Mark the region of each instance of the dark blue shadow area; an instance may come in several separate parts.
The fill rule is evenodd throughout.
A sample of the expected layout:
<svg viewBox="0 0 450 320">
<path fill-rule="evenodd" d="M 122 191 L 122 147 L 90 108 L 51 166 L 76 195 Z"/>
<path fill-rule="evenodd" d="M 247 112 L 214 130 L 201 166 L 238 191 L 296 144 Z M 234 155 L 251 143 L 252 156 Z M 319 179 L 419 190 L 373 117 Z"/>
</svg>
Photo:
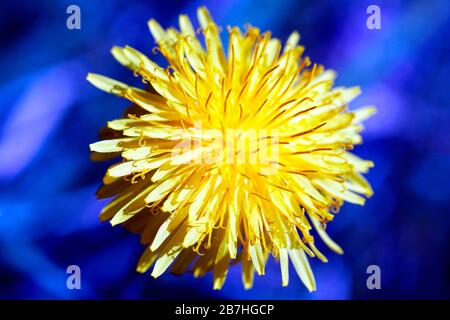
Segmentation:
<svg viewBox="0 0 450 320">
<path fill-rule="evenodd" d="M 450 109 L 449 100 L 450 52 L 448 32 L 450 28 L 450 3 L 446 1 L 336 1 L 258 0 L 177 1 L 173 0 L 55 1 L 30 1 L 3 1 L 0 7 L 0 185 L 0 298 L 39 299 L 176 299 L 216 298 L 237 299 L 360 299 L 450 298 L 450 186 Z M 90 162 L 88 144 L 96 141 L 99 128 L 122 113 L 128 102 L 106 94 L 92 87 L 85 79 L 87 72 L 99 73 L 139 86 L 139 80 L 114 60 L 108 51 L 114 45 L 130 45 L 150 55 L 155 44 L 148 31 L 146 21 L 153 17 L 166 27 L 176 25 L 178 14 L 186 13 L 195 18 L 196 7 L 207 4 L 215 19 L 222 26 L 251 24 L 272 32 L 275 37 L 285 40 L 294 28 L 302 34 L 302 43 L 311 59 L 338 71 L 337 85 L 361 85 L 363 93 L 350 107 L 376 104 L 379 113 L 367 122 L 364 145 L 355 148 L 356 153 L 377 163 L 368 176 L 376 194 L 362 207 L 346 204 L 327 230 L 346 250 L 343 256 L 335 255 L 319 244 L 330 260 L 328 264 L 312 261 L 317 281 L 318 291 L 310 295 L 291 270 L 291 283 L 283 289 L 278 264 L 270 259 L 265 277 L 256 277 L 253 290 L 243 290 L 239 266 L 232 267 L 223 291 L 212 291 L 212 275 L 197 280 L 190 274 L 179 276 L 166 274 L 157 279 L 135 272 L 135 265 L 142 249 L 137 237 L 123 229 L 98 221 L 98 215 L 105 202 L 96 200 L 94 194 L 109 163 Z M 381 7 L 382 27 L 379 31 L 366 29 L 366 7 L 377 3 Z M 82 29 L 70 31 L 66 27 L 66 7 L 75 3 L 81 7 Z M 82 273 L 82 290 L 68 290 L 66 268 L 73 264 L 79 265 Z M 382 274 L 382 290 L 368 290 L 366 267 L 379 264 Z M 157 55 L 154 60 L 163 62 Z"/>
</svg>

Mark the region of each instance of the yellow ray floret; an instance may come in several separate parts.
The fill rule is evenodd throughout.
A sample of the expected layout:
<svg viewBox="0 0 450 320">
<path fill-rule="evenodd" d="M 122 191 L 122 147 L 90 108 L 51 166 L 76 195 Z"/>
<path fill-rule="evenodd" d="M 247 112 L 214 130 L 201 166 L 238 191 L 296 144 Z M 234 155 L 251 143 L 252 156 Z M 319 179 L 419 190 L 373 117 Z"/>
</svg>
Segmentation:
<svg viewBox="0 0 450 320">
<path fill-rule="evenodd" d="M 154 20 L 149 20 L 149 28 L 157 43 L 157 48 L 168 61 L 169 67 L 163 68 L 135 49 L 128 47 L 113 47 L 112 53 L 119 63 L 129 68 L 147 84 L 147 89 L 140 89 L 100 75 L 89 74 L 87 78 L 97 88 L 132 101 L 123 118 L 110 121 L 102 132 L 102 140 L 90 145 L 93 159 L 102 160 L 120 156 L 123 160 L 109 168 L 97 193 L 100 198 L 115 197 L 102 211 L 101 220 L 109 220 L 113 225 L 122 224 L 132 231 L 141 234 L 141 242 L 147 246 L 138 263 L 137 271 L 145 272 L 153 265 L 152 276 L 157 277 L 169 269 L 177 275 L 189 270 L 199 277 L 212 270 L 214 276 L 214 289 L 220 289 L 223 285 L 231 262 L 242 262 L 242 281 L 247 289 L 252 286 L 254 273 L 264 274 L 266 262 L 270 254 L 280 261 L 283 287 L 289 283 L 289 260 L 304 284 L 311 292 L 317 287 L 307 257 L 316 257 L 325 262 L 326 258 L 315 246 L 313 234 L 317 234 L 329 248 L 338 253 L 344 252 L 325 232 L 325 227 L 345 201 L 362 205 L 367 197 L 372 195 L 372 189 L 363 176 L 373 164 L 349 152 L 355 144 L 361 143 L 362 122 L 376 111 L 371 105 L 351 112 L 346 105 L 360 93 L 360 88 L 333 87 L 335 73 L 311 62 L 303 54 L 304 48 L 298 45 L 299 34 L 294 31 L 284 46 L 269 33 L 250 26 L 244 32 L 236 27 L 228 27 L 228 48 L 224 49 L 220 36 L 221 29 L 215 24 L 206 8 L 202 7 L 197 11 L 200 27 L 197 32 L 186 15 L 179 16 L 179 30 L 172 28 L 165 30 Z M 203 34 L 204 42 L 199 41 L 197 33 Z"/>
</svg>

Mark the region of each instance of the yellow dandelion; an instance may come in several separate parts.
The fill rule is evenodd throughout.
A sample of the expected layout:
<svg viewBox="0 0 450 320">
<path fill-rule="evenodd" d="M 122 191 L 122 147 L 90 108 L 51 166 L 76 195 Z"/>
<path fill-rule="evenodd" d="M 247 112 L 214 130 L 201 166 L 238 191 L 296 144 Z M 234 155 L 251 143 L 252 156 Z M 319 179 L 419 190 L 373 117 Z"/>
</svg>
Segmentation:
<svg viewBox="0 0 450 320">
<path fill-rule="evenodd" d="M 115 197 L 101 212 L 101 220 L 110 220 L 112 225 L 120 224 L 141 235 L 141 242 L 147 246 L 138 263 L 137 270 L 144 273 L 153 265 L 151 276 L 158 277 L 168 269 L 176 275 L 191 270 L 197 278 L 212 270 L 215 290 L 223 286 L 230 264 L 240 262 L 242 266 L 242 278 L 245 288 L 252 287 L 254 272 L 263 276 L 270 253 L 280 262 L 283 287 L 289 282 L 288 264 L 290 260 L 301 280 L 310 291 L 316 290 L 315 281 L 307 257 L 316 257 L 325 262 L 326 258 L 315 246 L 312 230 L 335 252 L 342 253 L 342 249 L 327 235 L 324 228 L 345 201 L 362 205 L 373 190 L 363 176 L 373 164 L 348 152 L 356 144 L 361 143 L 361 122 L 376 111 L 369 106 L 351 112 L 346 105 L 360 93 L 360 88 L 333 87 L 335 73 L 311 62 L 308 57 L 303 57 L 304 47 L 298 45 L 299 33 L 293 32 L 284 46 L 268 32 L 263 33 L 249 25 L 244 32 L 237 27 L 228 27 L 228 48 L 225 54 L 219 29 L 204 6 L 197 11 L 200 28 L 197 33 L 186 14 L 179 17 L 180 32 L 174 28 L 164 29 L 154 20 L 149 20 L 149 28 L 158 45 L 157 49 L 167 59 L 169 66 L 164 69 L 138 51 L 127 46 L 112 48 L 113 56 L 149 84 L 146 89 L 138 89 L 100 75 L 89 74 L 87 78 L 97 88 L 127 99 L 132 102 L 122 119 L 110 121 L 100 136 L 103 140 L 90 145 L 93 159 L 101 160 L 121 156 L 122 161 L 109 168 L 97 193 L 100 198 Z M 204 36 L 204 46 L 197 36 L 198 32 Z"/>
</svg>

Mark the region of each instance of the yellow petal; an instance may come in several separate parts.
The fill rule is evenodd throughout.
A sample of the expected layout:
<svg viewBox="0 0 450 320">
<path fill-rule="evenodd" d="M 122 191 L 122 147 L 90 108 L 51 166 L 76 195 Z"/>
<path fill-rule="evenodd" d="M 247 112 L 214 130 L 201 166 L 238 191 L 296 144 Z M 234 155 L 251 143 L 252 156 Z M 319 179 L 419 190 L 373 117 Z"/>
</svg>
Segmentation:
<svg viewBox="0 0 450 320">
<path fill-rule="evenodd" d="M 339 254 L 343 254 L 343 251 L 341 247 L 335 242 L 331 239 L 327 233 L 322 227 L 319 221 L 314 217 L 310 216 L 310 217 L 317 232 L 321 238 L 328 247 L 335 252 Z"/>
<path fill-rule="evenodd" d="M 287 286 L 289 282 L 289 269 L 288 262 L 289 260 L 288 255 L 288 251 L 286 248 L 282 248 L 279 250 L 280 258 L 280 262 L 282 277 L 282 286 Z"/>
<path fill-rule="evenodd" d="M 262 244 L 258 243 L 257 244 L 249 246 L 249 253 L 254 266 L 256 270 L 259 275 L 264 275 L 265 263 L 265 261 L 261 245 Z"/>
<path fill-rule="evenodd" d="M 90 144 L 90 150 L 93 151 L 103 153 L 118 152 L 123 150 L 124 148 L 121 144 L 121 143 L 134 140 L 133 138 L 124 138 L 122 139 L 112 139 L 99 141 L 95 143 Z"/>
<path fill-rule="evenodd" d="M 291 260 L 298 275 L 303 283 L 308 289 L 311 292 L 316 290 L 316 286 L 314 276 L 311 269 L 307 257 L 302 249 L 293 249 L 289 251 L 289 256 Z"/>
<path fill-rule="evenodd" d="M 89 72 L 86 79 L 92 84 L 99 89 L 108 93 L 114 94 L 117 95 L 122 95 L 125 90 L 129 88 L 130 87 L 126 84 L 118 81 L 98 74 L 90 73 Z"/>
</svg>

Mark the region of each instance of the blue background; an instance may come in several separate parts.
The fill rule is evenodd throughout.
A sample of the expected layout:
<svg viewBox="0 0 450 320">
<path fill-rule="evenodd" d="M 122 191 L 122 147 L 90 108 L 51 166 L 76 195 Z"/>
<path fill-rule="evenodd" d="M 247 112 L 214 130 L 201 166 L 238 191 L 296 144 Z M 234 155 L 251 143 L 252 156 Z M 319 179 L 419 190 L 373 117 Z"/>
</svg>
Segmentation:
<svg viewBox="0 0 450 320">
<path fill-rule="evenodd" d="M 450 190 L 448 180 L 450 176 L 450 112 L 449 99 L 450 49 L 449 45 L 450 5 L 447 1 L 274 1 L 248 0 L 194 1 L 156 0 L 74 1 L 1 1 L 0 15 L 0 298 L 38 299 L 181 298 L 322 299 L 359 299 L 450 298 Z M 151 55 L 154 42 L 147 29 L 146 21 L 153 16 L 165 27 L 176 24 L 178 13 L 188 13 L 193 19 L 197 7 L 206 2 L 216 21 L 223 26 L 251 24 L 273 32 L 274 36 L 285 40 L 293 28 L 299 30 L 308 55 L 314 60 L 338 71 L 338 85 L 362 85 L 363 94 L 351 106 L 375 104 L 379 113 L 367 122 L 364 145 L 356 148 L 357 154 L 375 161 L 376 166 L 368 176 L 376 193 L 363 208 L 347 204 L 329 227 L 330 233 L 347 252 L 341 257 L 324 248 L 330 262 L 325 265 L 314 259 L 312 265 L 316 275 L 318 291 L 310 295 L 291 270 L 290 286 L 282 289 L 279 266 L 270 259 L 266 277 L 256 277 L 254 288 L 247 291 L 242 288 L 239 265 L 232 268 L 222 291 L 212 291 L 212 275 L 197 280 L 190 274 L 179 277 L 167 274 L 156 280 L 135 272 L 135 265 L 142 249 L 137 236 L 98 220 L 99 212 L 106 202 L 95 200 L 94 193 L 109 163 L 94 163 L 89 160 L 89 143 L 96 141 L 98 129 L 108 121 L 119 116 L 128 102 L 97 90 L 84 80 L 88 71 L 99 73 L 136 85 L 140 82 L 108 54 L 111 46 L 128 44 Z M 69 31 L 66 27 L 66 7 L 74 3 L 81 7 L 82 30 Z M 81 266 L 82 290 L 66 289 L 66 267 L 72 264 Z M 381 6 L 382 30 L 368 30 L 366 9 L 371 3 Z M 366 268 L 373 263 L 381 267 L 381 290 L 368 290 Z"/>
</svg>

